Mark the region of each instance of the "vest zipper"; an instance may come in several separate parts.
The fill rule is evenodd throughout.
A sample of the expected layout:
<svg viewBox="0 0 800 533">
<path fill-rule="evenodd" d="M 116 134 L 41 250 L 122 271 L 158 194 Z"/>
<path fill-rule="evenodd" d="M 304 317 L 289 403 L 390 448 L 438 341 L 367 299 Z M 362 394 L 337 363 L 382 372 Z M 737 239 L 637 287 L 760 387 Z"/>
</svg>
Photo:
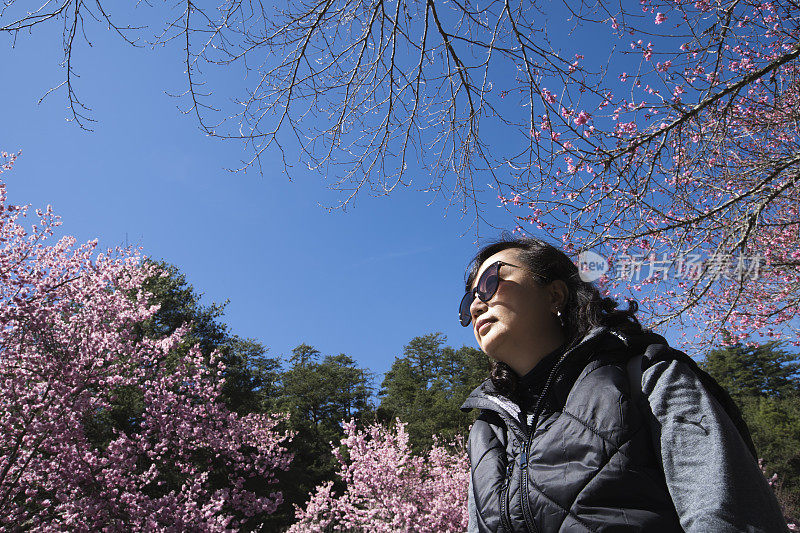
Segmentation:
<svg viewBox="0 0 800 533">
<path fill-rule="evenodd" d="M 504 530 L 511 533 L 512 529 L 510 521 L 509 502 L 510 481 L 513 474 L 514 459 L 508 463 L 501 496 L 501 520 Z"/>
<path fill-rule="evenodd" d="M 535 533 L 539 533 L 539 529 L 534 520 L 529 506 L 528 495 L 528 481 L 527 454 L 531 446 L 539 416 L 544 406 L 544 402 L 548 391 L 563 362 L 568 354 L 572 350 L 567 350 L 560 358 L 552 370 L 535 406 L 533 419 L 522 453 L 521 458 L 526 459 L 521 462 L 520 475 L 521 479 L 520 496 L 524 522 L 527 530 Z"/>
</svg>

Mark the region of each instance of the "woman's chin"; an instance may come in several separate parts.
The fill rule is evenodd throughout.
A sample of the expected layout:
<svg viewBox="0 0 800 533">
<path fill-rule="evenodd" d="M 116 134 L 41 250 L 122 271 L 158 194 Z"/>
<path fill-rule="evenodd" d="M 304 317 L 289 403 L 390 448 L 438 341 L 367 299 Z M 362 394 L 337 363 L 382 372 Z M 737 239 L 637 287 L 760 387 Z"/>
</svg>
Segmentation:
<svg viewBox="0 0 800 533">
<path fill-rule="evenodd" d="M 502 362 L 502 358 L 498 355 L 498 346 L 499 344 L 493 333 L 489 332 L 486 336 L 482 338 L 480 344 L 482 351 L 493 359 L 499 362 Z"/>
</svg>

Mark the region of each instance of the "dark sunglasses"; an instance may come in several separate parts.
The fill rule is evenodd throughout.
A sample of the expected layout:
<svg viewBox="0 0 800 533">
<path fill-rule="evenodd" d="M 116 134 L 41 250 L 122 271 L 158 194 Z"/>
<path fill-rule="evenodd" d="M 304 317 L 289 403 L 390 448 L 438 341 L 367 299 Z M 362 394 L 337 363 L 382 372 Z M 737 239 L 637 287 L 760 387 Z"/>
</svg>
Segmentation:
<svg viewBox="0 0 800 533">
<path fill-rule="evenodd" d="M 461 301 L 459 309 L 459 316 L 461 325 L 465 327 L 469 325 L 472 319 L 470 309 L 472 303 L 476 294 L 484 302 L 488 302 L 496 292 L 499 284 L 499 272 L 502 265 L 510 266 L 518 268 L 524 268 L 501 261 L 497 261 L 488 267 L 480 277 L 475 287 L 471 290 L 466 292 Z"/>
</svg>

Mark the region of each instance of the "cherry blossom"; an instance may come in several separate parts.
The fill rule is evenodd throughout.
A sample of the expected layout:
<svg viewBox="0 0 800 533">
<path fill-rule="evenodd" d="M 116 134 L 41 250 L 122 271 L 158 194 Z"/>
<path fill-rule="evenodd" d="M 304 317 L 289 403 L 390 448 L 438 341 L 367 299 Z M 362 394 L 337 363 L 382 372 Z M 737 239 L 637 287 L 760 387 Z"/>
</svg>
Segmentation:
<svg viewBox="0 0 800 533">
<path fill-rule="evenodd" d="M 119 249 L 96 254 L 97 239 L 76 247 L 76 239 L 68 235 L 51 244 L 54 229 L 62 223 L 50 207 L 35 212 L 38 219 L 29 231 L 22 226 L 30 206 L 17 206 L 6 202 L 6 184 L 0 180 L 0 441 L 0 527 L 52 531 L 226 531 L 235 529 L 241 517 L 273 512 L 283 500 L 279 488 L 259 494 L 245 484 L 251 478 L 274 484 L 276 469 L 286 470 L 292 458 L 283 445 L 293 435 L 276 431 L 286 415 L 235 415 L 220 402 L 223 366 L 215 353 L 206 361 L 196 345 L 169 366 L 166 358 L 187 332 L 188 324 L 160 340 L 134 336 L 134 325 L 152 316 L 158 310 L 142 287 L 145 278 L 164 274 L 142 262 L 138 252 Z M 131 431 L 116 430 L 107 444 L 92 443 L 87 436 L 87 423 L 97 414 L 108 409 L 121 389 L 140 391 L 143 410 Z M 14 157 L 4 153 L 4 171 L 11 168 Z"/>
<path fill-rule="evenodd" d="M 467 527 L 467 498 L 469 462 L 462 440 L 443 444 L 434 435 L 434 445 L 424 457 L 414 456 L 411 452 L 404 423 L 397 419 L 394 431 L 379 424 L 373 424 L 363 430 L 358 430 L 353 419 L 342 423 L 346 434 L 341 441 L 344 451 L 334 446 L 332 451 L 340 463 L 338 474 L 347 485 L 343 495 L 332 492 L 332 481 L 318 487 L 304 509 L 296 508 L 297 521 L 287 533 L 296 533 L 318 531 L 368 531 L 383 533 L 410 531 L 425 533 L 464 532 Z"/>
</svg>

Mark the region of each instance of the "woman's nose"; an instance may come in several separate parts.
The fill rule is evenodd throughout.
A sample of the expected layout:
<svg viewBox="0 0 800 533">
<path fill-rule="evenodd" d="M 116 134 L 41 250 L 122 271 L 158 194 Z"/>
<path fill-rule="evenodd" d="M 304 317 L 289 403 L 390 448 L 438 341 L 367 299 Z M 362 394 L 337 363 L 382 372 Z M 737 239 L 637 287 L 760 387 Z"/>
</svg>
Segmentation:
<svg viewBox="0 0 800 533">
<path fill-rule="evenodd" d="M 473 295 L 473 300 L 470 306 L 470 316 L 474 319 L 485 311 L 488 307 L 487 303 L 483 302 L 477 295 Z"/>
</svg>

